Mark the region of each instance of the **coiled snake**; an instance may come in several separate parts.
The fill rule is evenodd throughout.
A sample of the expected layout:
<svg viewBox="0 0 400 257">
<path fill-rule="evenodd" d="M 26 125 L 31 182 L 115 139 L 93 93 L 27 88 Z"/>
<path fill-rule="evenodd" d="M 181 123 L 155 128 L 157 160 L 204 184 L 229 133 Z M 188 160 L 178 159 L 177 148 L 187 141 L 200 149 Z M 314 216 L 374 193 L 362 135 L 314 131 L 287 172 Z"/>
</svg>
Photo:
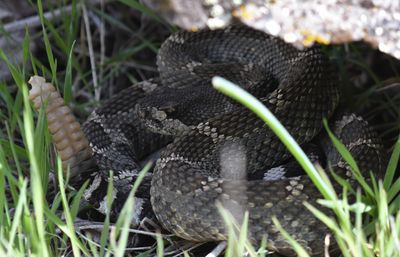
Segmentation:
<svg viewBox="0 0 400 257">
<path fill-rule="evenodd" d="M 321 134 L 323 118 L 331 118 L 339 100 L 337 77 L 327 57 L 317 48 L 300 51 L 276 38 L 243 26 L 233 26 L 225 29 L 209 31 L 175 33 L 166 40 L 159 51 L 157 65 L 161 77 L 140 83 L 120 93 L 95 110 L 84 125 L 84 131 L 89 140 L 97 167 L 101 171 L 93 173 L 93 182 L 84 195 L 101 210 L 105 211 L 104 198 L 110 168 L 114 173 L 114 201 L 112 215 L 118 213 L 141 167 L 140 162 L 150 153 L 163 146 L 167 145 L 158 158 L 153 175 L 148 177 L 137 193 L 136 210 L 140 217 L 140 209 L 150 209 L 148 191 L 151 183 L 151 206 L 157 218 L 165 228 L 186 239 L 197 241 L 226 240 L 226 235 L 224 223 L 216 206 L 217 201 L 229 210 L 238 221 L 242 219 L 244 211 L 249 211 L 249 237 L 256 243 L 266 236 L 269 248 L 288 255 L 294 254 L 271 221 L 272 216 L 277 216 L 284 228 L 313 255 L 322 254 L 324 236 L 328 231 L 303 205 L 303 201 L 314 203 L 319 194 L 307 176 L 291 161 L 289 153 L 266 125 L 250 111 L 212 89 L 210 79 L 215 75 L 223 76 L 235 82 L 260 99 L 277 117 L 299 143 L 307 149 L 312 159 L 335 167 L 339 174 L 351 179 L 346 166 L 331 144 Z M 330 124 L 336 134 L 350 150 L 363 171 L 379 171 L 382 165 L 380 143 L 365 121 L 353 114 L 335 116 Z M 324 150 L 325 157 L 315 157 L 320 148 Z"/>
</svg>

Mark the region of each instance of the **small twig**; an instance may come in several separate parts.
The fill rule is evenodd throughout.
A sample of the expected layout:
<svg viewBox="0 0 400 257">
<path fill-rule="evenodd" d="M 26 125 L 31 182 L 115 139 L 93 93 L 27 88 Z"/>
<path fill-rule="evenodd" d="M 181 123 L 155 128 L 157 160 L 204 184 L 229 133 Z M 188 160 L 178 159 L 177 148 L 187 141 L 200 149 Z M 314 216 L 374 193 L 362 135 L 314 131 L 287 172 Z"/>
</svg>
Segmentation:
<svg viewBox="0 0 400 257">
<path fill-rule="evenodd" d="M 75 226 L 77 231 L 84 230 L 93 229 L 93 230 L 97 229 L 102 230 L 104 226 L 103 224 L 92 224 L 90 225 L 81 225 Z M 127 230 L 132 233 L 141 234 L 149 236 L 156 237 L 157 235 L 157 233 L 140 230 L 130 228 L 130 229 Z M 110 225 L 110 230 L 112 229 L 116 229 L 114 225 Z M 172 236 L 174 235 L 161 235 L 164 237 Z"/>
<path fill-rule="evenodd" d="M 396 88 L 400 88 L 400 83 L 398 82 L 394 82 L 396 83 L 392 83 L 376 90 L 376 92 L 383 92 L 389 90 L 395 89 Z"/>
<path fill-rule="evenodd" d="M 329 234 L 328 233 L 325 237 L 324 244 L 324 257 L 328 257 L 330 256 L 329 252 L 330 240 L 331 235 Z"/>
<path fill-rule="evenodd" d="M 164 256 L 169 256 L 173 257 L 182 256 L 183 251 L 184 252 L 188 252 L 204 244 L 204 242 L 197 243 L 188 241 L 182 239 L 181 241 L 176 241 L 172 242 L 171 241 L 169 246 L 164 248 L 163 255 Z M 159 255 L 152 255 L 152 257 L 156 257 Z"/>
<path fill-rule="evenodd" d="M 205 244 L 204 242 L 200 243 L 197 243 L 185 250 L 185 251 L 189 252 Z M 172 257 L 176 257 L 181 256 L 177 254 L 177 255 L 172 256 Z"/>
<path fill-rule="evenodd" d="M 101 247 L 101 244 L 98 243 L 91 238 L 80 232 L 76 233 L 82 238 L 88 242 L 89 242 L 94 245 L 98 247 Z M 149 250 L 153 248 L 152 246 L 145 246 L 141 247 L 127 247 L 126 246 L 125 251 L 140 251 Z M 106 248 L 108 251 L 109 249 L 112 254 L 114 252 L 110 249 Z"/>
<path fill-rule="evenodd" d="M 150 232 L 156 230 L 156 229 L 161 230 L 161 227 L 156 223 L 152 220 L 149 218 L 145 217 L 140 221 L 139 228 L 140 228 L 144 230 L 144 231 L 148 231 Z M 147 224 L 148 224 L 154 228 L 152 229 L 148 228 L 146 225 Z M 142 166 L 144 166 L 143 164 Z"/>
<path fill-rule="evenodd" d="M 105 59 L 105 25 L 104 18 L 105 17 L 101 16 L 100 36 L 100 82 L 104 81 L 103 80 L 103 73 L 104 75 L 103 67 Z M 101 10 L 104 14 L 104 0 L 101 0 Z"/>
<path fill-rule="evenodd" d="M 39 15 L 34 15 L 32 16 L 13 21 L 8 23 L 3 26 L 4 30 L 8 32 L 13 32 L 21 30 L 24 30 L 26 27 L 31 28 L 36 27 L 41 25 L 41 21 Z M 52 21 L 69 14 L 72 10 L 72 4 L 65 6 L 52 10 L 50 10 L 44 13 L 44 18 L 50 21 Z M 91 4 L 98 4 L 100 0 L 93 0 L 88 2 Z M 108 2 L 111 0 L 101 0 L 103 3 L 104 1 Z"/>
<path fill-rule="evenodd" d="M 87 9 L 85 5 L 83 3 L 82 8 L 84 21 L 86 34 L 87 36 L 87 40 L 89 52 L 89 56 L 91 65 L 92 74 L 92 78 L 94 86 L 95 96 L 95 100 L 98 101 L 100 100 L 100 89 L 98 85 L 98 82 L 96 68 L 94 52 L 93 47 L 92 38 L 90 29 L 90 25 L 88 15 Z"/>
<path fill-rule="evenodd" d="M 210 253 L 205 256 L 208 257 L 214 257 L 219 256 L 222 252 L 223 251 L 224 251 L 227 245 L 227 242 L 225 241 L 223 241 L 219 243 Z"/>
<path fill-rule="evenodd" d="M 104 68 L 103 68 L 105 60 L 105 24 L 104 17 L 93 12 L 88 12 L 88 16 L 92 21 L 98 28 L 100 40 L 100 59 L 99 68 L 98 83 L 101 84 L 103 80 Z M 100 0 L 100 4 L 101 12 L 105 13 L 104 12 L 104 1 L 106 0 Z"/>
<path fill-rule="evenodd" d="M 4 25 L 4 30 L 8 32 L 12 32 L 22 30 L 26 28 L 26 27 L 30 28 L 40 26 L 41 24 L 40 17 L 37 15 L 35 15 L 11 22 Z M 49 11 L 45 13 L 44 14 L 45 19 L 49 20 L 51 21 L 63 16 L 71 12 L 73 6 L 69 5 L 64 7 Z"/>
</svg>

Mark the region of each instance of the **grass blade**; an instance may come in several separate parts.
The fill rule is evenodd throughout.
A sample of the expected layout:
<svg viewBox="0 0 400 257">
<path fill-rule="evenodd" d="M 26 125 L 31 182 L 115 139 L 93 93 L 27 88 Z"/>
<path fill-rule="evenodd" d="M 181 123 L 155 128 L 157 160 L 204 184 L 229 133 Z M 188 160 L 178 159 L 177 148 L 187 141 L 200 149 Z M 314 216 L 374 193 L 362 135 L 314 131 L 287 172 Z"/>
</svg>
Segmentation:
<svg viewBox="0 0 400 257">
<path fill-rule="evenodd" d="M 302 257 L 310 257 L 310 256 L 302 246 L 292 237 L 285 231 L 281 225 L 276 217 L 272 217 L 272 220 L 277 229 L 278 229 L 285 239 L 290 243 L 297 255 L 297 256 Z"/>
<path fill-rule="evenodd" d="M 400 154 L 400 136 L 399 136 L 395 144 L 394 149 L 390 158 L 385 175 L 383 184 L 385 189 L 388 190 L 390 186 L 393 182 L 393 179 L 396 172 L 397 167 L 399 162 Z"/>
<path fill-rule="evenodd" d="M 66 70 L 65 78 L 63 88 L 63 97 L 66 104 L 67 106 L 70 101 L 71 101 L 72 95 L 72 70 L 73 54 L 73 50 L 75 43 L 75 41 L 74 41 L 69 51 L 68 60 Z"/>
<path fill-rule="evenodd" d="M 214 77 L 211 82 L 215 88 L 223 93 L 239 102 L 251 110 L 263 120 L 278 137 L 307 173 L 324 197 L 331 200 L 336 199 L 336 195 L 324 181 L 307 156 L 294 139 L 276 118 L 262 103 L 243 89 L 227 80 L 220 77 Z"/>
</svg>

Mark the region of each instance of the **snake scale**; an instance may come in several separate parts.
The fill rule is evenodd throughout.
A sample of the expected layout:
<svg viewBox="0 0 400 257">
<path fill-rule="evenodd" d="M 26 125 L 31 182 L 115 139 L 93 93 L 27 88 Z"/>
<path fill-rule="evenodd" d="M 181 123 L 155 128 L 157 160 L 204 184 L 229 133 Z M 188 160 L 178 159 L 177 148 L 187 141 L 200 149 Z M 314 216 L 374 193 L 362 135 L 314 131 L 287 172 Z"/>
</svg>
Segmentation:
<svg viewBox="0 0 400 257">
<path fill-rule="evenodd" d="M 378 171 L 382 168 L 381 147 L 378 138 L 363 119 L 353 114 L 334 114 L 339 101 L 337 76 L 328 58 L 316 47 L 301 51 L 279 39 L 244 26 L 232 26 L 224 29 L 193 32 L 178 32 L 170 36 L 160 48 L 157 61 L 159 77 L 139 83 L 122 91 L 93 112 L 84 125 L 83 129 L 90 143 L 96 168 L 92 175 L 92 182 L 84 196 L 101 211 L 107 211 L 104 202 L 109 170 L 113 170 L 114 202 L 111 213 L 117 215 L 141 168 L 141 161 L 151 153 L 163 147 L 152 174 L 148 175 L 136 195 L 136 223 L 140 218 L 142 210 L 152 210 L 163 227 L 181 237 L 192 241 L 217 241 L 226 239 L 225 225 L 215 203 L 219 203 L 229 211 L 238 222 L 242 221 L 245 210 L 249 212 L 249 238 L 256 244 L 265 236 L 270 249 L 289 256 L 295 254 L 270 220 L 272 216 L 277 216 L 283 227 L 313 255 L 322 255 L 324 248 L 324 238 L 328 231 L 303 205 L 304 200 L 314 204 L 320 194 L 309 179 L 293 161 L 288 151 L 267 126 L 252 112 L 214 90 L 209 82 L 214 75 L 222 76 L 236 83 L 260 99 L 276 116 L 292 135 L 308 152 L 312 160 L 328 164 L 340 174 L 353 182 L 352 176 L 343 160 L 322 132 L 322 118 L 331 118 L 330 125 L 336 135 L 350 150 L 363 172 Z M 319 153 L 322 148 L 323 157 L 318 157 Z"/>
</svg>

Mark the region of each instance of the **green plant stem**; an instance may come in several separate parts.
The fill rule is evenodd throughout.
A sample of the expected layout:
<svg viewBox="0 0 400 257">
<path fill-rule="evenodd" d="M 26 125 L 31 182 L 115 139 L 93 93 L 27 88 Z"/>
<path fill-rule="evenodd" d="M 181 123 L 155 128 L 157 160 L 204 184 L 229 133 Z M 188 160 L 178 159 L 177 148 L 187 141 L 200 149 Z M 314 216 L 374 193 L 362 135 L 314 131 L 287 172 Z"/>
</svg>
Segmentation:
<svg viewBox="0 0 400 257">
<path fill-rule="evenodd" d="M 214 77 L 211 82 L 215 88 L 224 94 L 236 100 L 251 110 L 263 120 L 278 137 L 303 168 L 324 197 L 329 200 L 336 200 L 335 193 L 329 190 L 329 187 L 320 175 L 305 153 L 285 128 L 269 110 L 269 109 L 253 96 L 240 87 L 225 79 L 220 77 Z"/>
</svg>

